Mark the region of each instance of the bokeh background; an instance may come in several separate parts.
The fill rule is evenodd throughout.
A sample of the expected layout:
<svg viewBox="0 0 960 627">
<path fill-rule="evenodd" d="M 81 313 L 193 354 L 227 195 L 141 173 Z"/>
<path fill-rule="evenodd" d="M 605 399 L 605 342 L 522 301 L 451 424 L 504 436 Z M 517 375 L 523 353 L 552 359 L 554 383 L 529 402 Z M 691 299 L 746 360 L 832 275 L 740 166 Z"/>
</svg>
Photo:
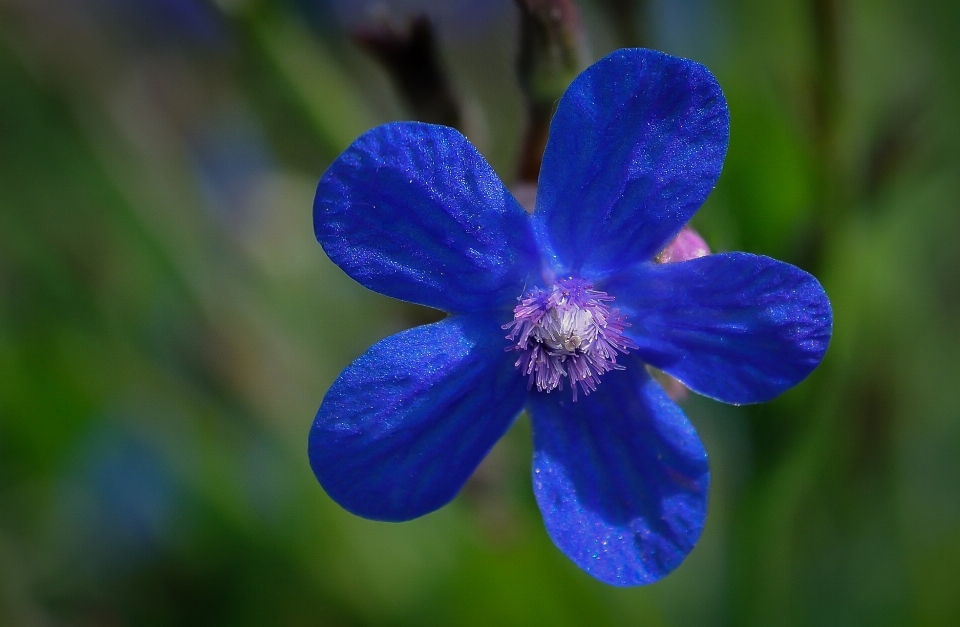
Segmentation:
<svg viewBox="0 0 960 627">
<path fill-rule="evenodd" d="M 620 46 L 645 45 L 700 61 L 716 74 L 729 100 L 733 132 L 724 173 L 694 224 L 716 251 L 743 250 L 788 260 L 819 276 L 832 300 L 836 317 L 834 340 L 822 366 L 803 384 L 767 405 L 730 407 L 692 396 L 683 403 L 711 455 L 713 482 L 706 533 L 685 564 L 658 585 L 633 589 L 608 588 L 580 571 L 550 544 L 531 496 L 529 426 L 521 418 L 454 502 L 434 514 L 400 525 L 364 521 L 341 510 L 323 493 L 306 463 L 306 435 L 319 402 L 341 368 L 386 334 L 435 318 L 435 314 L 367 292 L 330 263 L 312 236 L 311 209 L 315 184 L 330 161 L 358 134 L 379 123 L 418 115 L 383 62 L 351 34 L 424 12 L 432 20 L 436 52 L 463 129 L 508 183 L 516 180 L 526 123 L 525 100 L 517 82 L 518 14 L 510 0 L 355 2 L 332 0 L 0 0 L 0 625 L 507 625 L 911 626 L 960 625 L 960 2 L 946 0 L 582 0 L 581 66 Z"/>
</svg>

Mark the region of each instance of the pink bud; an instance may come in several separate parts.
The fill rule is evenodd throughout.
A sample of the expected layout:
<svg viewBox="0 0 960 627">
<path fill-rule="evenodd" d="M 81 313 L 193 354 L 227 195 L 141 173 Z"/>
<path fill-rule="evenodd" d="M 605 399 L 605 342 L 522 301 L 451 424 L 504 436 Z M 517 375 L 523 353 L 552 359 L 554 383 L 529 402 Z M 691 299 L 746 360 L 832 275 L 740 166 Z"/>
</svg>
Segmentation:
<svg viewBox="0 0 960 627">
<path fill-rule="evenodd" d="M 710 254 L 709 247 L 700 235 L 688 225 L 683 227 L 675 239 L 662 251 L 655 258 L 656 263 L 669 263 L 680 262 L 705 256 Z"/>
</svg>

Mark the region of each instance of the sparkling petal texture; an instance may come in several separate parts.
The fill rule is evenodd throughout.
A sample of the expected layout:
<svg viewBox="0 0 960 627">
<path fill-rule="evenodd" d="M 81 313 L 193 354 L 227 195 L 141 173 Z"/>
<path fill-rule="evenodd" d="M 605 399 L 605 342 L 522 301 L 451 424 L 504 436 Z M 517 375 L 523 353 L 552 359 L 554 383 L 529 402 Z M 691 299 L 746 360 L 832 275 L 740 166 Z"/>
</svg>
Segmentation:
<svg viewBox="0 0 960 627">
<path fill-rule="evenodd" d="M 391 521 L 409 520 L 434 510 L 450 501 L 496 441 L 501 437 L 521 410 L 526 396 L 526 379 L 517 375 L 511 358 L 504 351 L 503 331 L 483 315 L 451 317 L 441 322 L 408 330 L 381 340 L 344 370 L 326 395 L 315 420 L 309 437 L 309 458 L 315 474 L 327 493 L 344 508 L 366 518 Z"/>
<path fill-rule="evenodd" d="M 723 253 L 673 264 L 645 264 L 610 281 L 604 288 L 618 296 L 618 305 L 626 312 L 632 325 L 627 332 L 638 344 L 637 354 L 645 361 L 675 377 L 693 391 L 727 403 L 741 404 L 767 401 L 803 380 L 820 362 L 828 346 L 832 329 L 832 315 L 828 297 L 815 277 L 791 265 L 770 258 L 744 253 Z"/>
<path fill-rule="evenodd" d="M 459 132 L 450 128 L 419 123 L 405 122 L 383 125 L 365 133 L 336 159 L 319 182 L 314 207 L 315 235 L 332 261 L 358 282 L 382 294 L 452 312 L 469 312 L 513 306 L 531 271 L 539 271 L 538 255 L 528 217 L 481 155 Z"/>
<path fill-rule="evenodd" d="M 647 374 L 641 361 L 629 355 L 623 360 L 628 369 L 608 374 L 595 392 L 575 403 L 561 395 L 532 394 L 529 403 L 534 435 L 533 489 L 550 537 L 562 551 L 589 574 L 609 584 L 625 586 L 653 583 L 675 569 L 692 549 L 700 535 L 706 518 L 709 475 L 706 453 L 694 429 L 680 409 Z"/>
<path fill-rule="evenodd" d="M 552 122 L 541 171 L 534 220 L 542 248 L 556 257 L 557 271 L 597 279 L 616 270 L 652 258 L 681 230 L 712 190 L 721 171 L 729 136 L 729 114 L 721 89 L 709 71 L 697 63 L 644 49 L 626 49 L 612 53 L 577 76 L 562 98 Z"/>
</svg>

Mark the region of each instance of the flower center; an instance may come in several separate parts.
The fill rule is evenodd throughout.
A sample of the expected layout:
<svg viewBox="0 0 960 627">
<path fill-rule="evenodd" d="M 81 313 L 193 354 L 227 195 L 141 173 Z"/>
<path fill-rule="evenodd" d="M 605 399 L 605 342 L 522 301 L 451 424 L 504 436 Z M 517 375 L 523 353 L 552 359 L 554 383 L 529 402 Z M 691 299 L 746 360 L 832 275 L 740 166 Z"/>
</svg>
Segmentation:
<svg viewBox="0 0 960 627">
<path fill-rule="evenodd" d="M 528 379 L 528 390 L 536 385 L 538 391 L 549 392 L 557 388 L 563 389 L 564 379 L 569 379 L 573 400 L 577 400 L 578 385 L 585 395 L 595 390 L 601 375 L 611 370 L 620 370 L 624 367 L 616 363 L 616 355 L 637 348 L 636 344 L 622 333 L 628 325 L 617 309 L 611 309 L 607 304 L 615 299 L 603 292 L 594 290 L 592 284 L 578 277 L 560 280 L 546 289 L 535 288 L 522 297 L 514 312 L 514 319 L 502 327 L 511 332 L 505 337 L 515 343 L 506 350 L 521 352 L 515 365 Z"/>
</svg>

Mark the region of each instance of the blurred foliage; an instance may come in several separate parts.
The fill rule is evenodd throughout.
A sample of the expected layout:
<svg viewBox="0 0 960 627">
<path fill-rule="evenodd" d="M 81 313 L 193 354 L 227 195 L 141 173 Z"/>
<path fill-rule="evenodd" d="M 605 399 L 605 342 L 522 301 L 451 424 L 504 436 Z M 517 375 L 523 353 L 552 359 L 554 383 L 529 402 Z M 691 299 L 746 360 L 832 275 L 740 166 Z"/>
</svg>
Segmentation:
<svg viewBox="0 0 960 627">
<path fill-rule="evenodd" d="M 507 180 L 516 169 L 526 116 L 515 70 L 518 19 L 509 2 L 399 2 L 364 12 L 347 0 L 0 0 L 0 625 L 960 625 L 960 232 L 960 5 L 954 0 L 609 0 L 580 3 L 590 61 L 619 46 L 641 43 L 703 62 L 716 73 L 729 99 L 733 133 L 724 174 L 695 223 L 715 250 L 746 250 L 796 262 L 821 278 L 835 306 L 836 330 L 827 359 L 808 381 L 771 403 L 737 409 L 694 397 L 685 404 L 712 457 L 711 511 L 704 537 L 686 562 L 664 582 L 642 589 L 610 589 L 581 572 L 551 545 L 529 490 L 530 429 L 521 419 L 451 506 L 411 523 L 392 525 L 355 519 L 326 498 L 306 464 L 306 433 L 320 400 L 339 370 L 377 339 L 435 315 L 367 292 L 330 264 L 312 237 L 312 190 L 327 163 L 363 129 L 409 115 L 382 68 L 351 44 L 349 32 L 377 19 L 406 19 L 420 10 L 435 18 L 439 53 L 462 111 L 462 127 Z"/>
</svg>

